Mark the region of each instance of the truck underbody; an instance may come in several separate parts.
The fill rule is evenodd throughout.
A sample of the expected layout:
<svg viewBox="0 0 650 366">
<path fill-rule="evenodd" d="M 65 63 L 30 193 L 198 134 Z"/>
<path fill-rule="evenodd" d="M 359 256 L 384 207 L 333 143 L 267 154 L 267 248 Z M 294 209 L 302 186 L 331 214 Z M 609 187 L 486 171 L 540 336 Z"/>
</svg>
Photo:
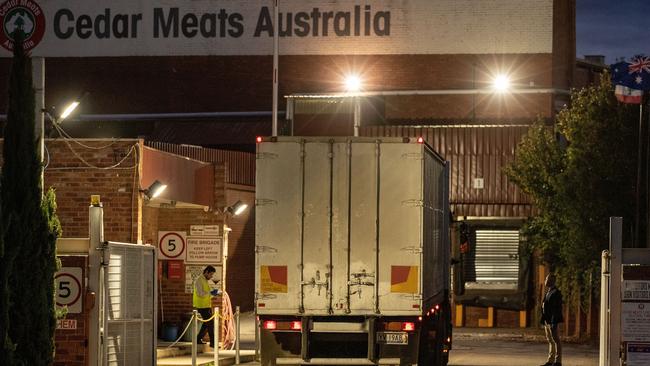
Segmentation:
<svg viewBox="0 0 650 366">
<path fill-rule="evenodd" d="M 262 365 L 430 365 L 442 366 L 447 365 L 449 352 L 452 345 L 450 307 L 447 301 L 431 309 L 422 316 L 292 316 L 270 315 L 260 316 L 262 360 Z"/>
</svg>

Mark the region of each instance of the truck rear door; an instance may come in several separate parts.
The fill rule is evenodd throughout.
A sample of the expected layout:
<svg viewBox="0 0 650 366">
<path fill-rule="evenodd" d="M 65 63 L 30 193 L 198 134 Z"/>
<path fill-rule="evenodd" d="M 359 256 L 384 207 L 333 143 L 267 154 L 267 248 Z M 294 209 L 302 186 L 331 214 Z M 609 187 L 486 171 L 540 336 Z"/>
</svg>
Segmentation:
<svg viewBox="0 0 650 366">
<path fill-rule="evenodd" d="M 256 187 L 256 252 L 256 291 L 257 313 L 262 314 L 275 314 L 298 313 L 300 293 L 300 274 L 301 210 L 301 195 L 295 192 L 302 190 L 301 153 L 301 144 L 297 142 L 285 142 L 281 143 L 258 143 Z"/>
<path fill-rule="evenodd" d="M 421 301 L 421 289 L 422 223 L 423 189 L 423 145 L 417 144 L 382 143 L 380 151 L 379 218 L 379 310 L 383 315 L 420 313 Z"/>
</svg>

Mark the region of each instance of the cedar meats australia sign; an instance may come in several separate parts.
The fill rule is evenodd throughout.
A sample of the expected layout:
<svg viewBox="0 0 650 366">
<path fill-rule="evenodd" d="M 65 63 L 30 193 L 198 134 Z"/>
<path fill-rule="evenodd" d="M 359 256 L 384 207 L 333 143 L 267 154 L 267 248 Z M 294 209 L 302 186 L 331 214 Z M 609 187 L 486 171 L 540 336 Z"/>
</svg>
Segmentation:
<svg viewBox="0 0 650 366">
<path fill-rule="evenodd" d="M 2 26 L 0 56 L 10 56 L 13 45 L 12 33 L 17 28 L 22 28 L 28 37 L 25 46 L 34 56 L 53 57 L 151 56 L 184 55 L 267 55 L 272 53 L 274 28 L 273 0 L 7 0 L 0 7 Z M 481 0 L 414 0 L 410 1 L 396 0 L 284 0 L 279 2 L 279 19 L 280 53 L 297 55 L 322 54 L 456 54 L 479 53 L 550 53 L 552 49 L 553 0 L 520 1 L 516 0 L 485 1 Z"/>
</svg>

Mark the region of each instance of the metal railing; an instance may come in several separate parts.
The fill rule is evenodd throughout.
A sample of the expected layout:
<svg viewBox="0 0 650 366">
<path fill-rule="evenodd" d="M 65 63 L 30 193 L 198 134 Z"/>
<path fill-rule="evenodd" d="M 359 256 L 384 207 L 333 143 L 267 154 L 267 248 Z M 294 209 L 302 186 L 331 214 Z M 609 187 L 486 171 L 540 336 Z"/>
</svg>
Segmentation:
<svg viewBox="0 0 650 366">
<path fill-rule="evenodd" d="M 207 319 L 202 319 L 200 315 L 196 309 L 192 311 L 192 316 L 187 325 L 176 341 L 166 347 L 168 348 L 173 347 L 184 337 L 186 332 L 191 328 L 191 335 L 192 341 L 191 350 L 192 366 L 197 366 L 198 348 L 198 344 L 199 322 L 206 323 L 213 321 L 213 329 L 214 339 L 210 341 L 214 346 L 214 358 L 213 360 L 214 366 L 219 366 L 220 323 L 218 319 L 227 320 L 231 320 L 220 314 L 220 307 L 214 307 L 212 316 Z M 234 342 L 235 360 L 235 364 L 239 365 L 241 361 L 240 353 L 240 308 L 238 305 L 233 316 L 235 323 L 235 338 Z M 256 328 L 255 335 L 255 359 L 258 359 L 259 340 L 259 336 Z"/>
</svg>

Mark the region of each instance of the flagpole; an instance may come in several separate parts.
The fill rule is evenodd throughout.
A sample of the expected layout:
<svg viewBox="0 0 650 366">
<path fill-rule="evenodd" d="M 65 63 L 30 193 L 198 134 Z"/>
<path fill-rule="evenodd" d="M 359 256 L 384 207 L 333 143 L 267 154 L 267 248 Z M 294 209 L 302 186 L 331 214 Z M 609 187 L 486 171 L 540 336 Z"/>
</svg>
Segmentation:
<svg viewBox="0 0 650 366">
<path fill-rule="evenodd" d="M 650 224 L 650 170 L 648 166 L 648 162 L 650 162 L 650 140 L 650 125 L 647 129 L 648 138 L 645 139 L 646 143 L 645 165 L 645 206 L 644 225 L 646 229 L 645 231 L 646 237 L 645 235 L 644 247 L 650 248 L 650 230 L 648 229 Z M 647 106 L 649 99 L 644 91 L 640 106 L 640 119 L 643 120 L 643 112 L 648 109 L 643 106 L 649 107 Z"/>
<path fill-rule="evenodd" d="M 643 102 L 646 96 L 642 96 L 641 102 L 639 105 L 639 125 L 638 138 L 637 161 L 636 193 L 635 191 L 636 199 L 636 207 L 634 237 L 634 247 L 638 248 L 641 247 L 640 228 L 640 224 L 641 220 L 640 216 L 641 210 L 641 183 L 642 177 L 643 143 Z"/>
</svg>

